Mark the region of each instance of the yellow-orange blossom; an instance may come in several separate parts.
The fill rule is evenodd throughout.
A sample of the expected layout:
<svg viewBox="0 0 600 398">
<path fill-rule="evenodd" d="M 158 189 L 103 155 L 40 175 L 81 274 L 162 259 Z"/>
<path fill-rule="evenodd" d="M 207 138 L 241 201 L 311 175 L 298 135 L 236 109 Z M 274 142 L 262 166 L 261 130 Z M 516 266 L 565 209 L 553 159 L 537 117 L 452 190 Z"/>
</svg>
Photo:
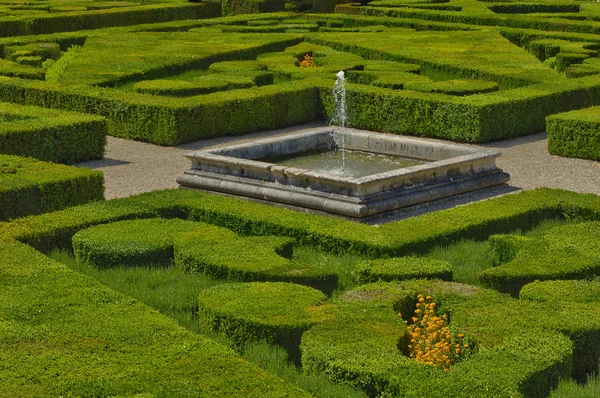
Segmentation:
<svg viewBox="0 0 600 398">
<path fill-rule="evenodd" d="M 449 371 L 460 356 L 463 348 L 467 348 L 468 344 L 460 344 L 465 335 L 459 334 L 457 340 L 454 342 L 448 325 L 448 320 L 445 314 L 440 317 L 436 313 L 436 303 L 432 301 L 431 296 L 424 297 L 422 294 L 418 294 L 418 301 L 414 312 L 415 316 L 411 318 L 413 322 L 408 328 L 410 340 L 409 350 L 411 358 L 429 365 L 442 368 L 446 371 Z"/>
</svg>

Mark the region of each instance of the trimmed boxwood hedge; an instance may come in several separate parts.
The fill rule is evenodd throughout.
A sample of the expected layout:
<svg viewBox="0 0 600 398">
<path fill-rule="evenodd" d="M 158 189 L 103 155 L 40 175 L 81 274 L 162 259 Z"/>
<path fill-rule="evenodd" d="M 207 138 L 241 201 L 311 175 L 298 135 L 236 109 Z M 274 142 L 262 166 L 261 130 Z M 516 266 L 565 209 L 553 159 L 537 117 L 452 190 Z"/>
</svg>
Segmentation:
<svg viewBox="0 0 600 398">
<path fill-rule="evenodd" d="M 184 190 L 167 190 L 87 205 L 65 210 L 59 213 L 17 220 L 2 225 L 0 239 L 18 239 L 46 252 L 56 247 L 70 248 L 72 235 L 79 230 L 92 225 L 127 219 L 158 217 L 171 218 L 176 217 L 205 222 L 228 228 L 241 235 L 272 235 L 293 237 L 300 243 L 314 246 L 333 253 L 354 253 L 375 258 L 385 256 L 397 257 L 414 253 L 426 253 L 436 246 L 445 246 L 463 239 L 482 240 L 493 234 L 529 229 L 546 219 L 569 218 L 580 220 L 600 220 L 600 199 L 595 195 L 587 195 L 552 189 L 537 189 L 455 208 L 423 215 L 398 222 L 389 223 L 376 228 L 343 220 L 303 213 L 216 195 Z"/>
<path fill-rule="evenodd" d="M 445 261 L 434 259 L 419 257 L 399 257 L 397 258 L 368 260 L 359 264 L 356 269 L 355 274 L 359 283 L 363 283 L 381 281 L 399 281 L 411 279 L 439 279 L 448 281 L 452 281 L 452 265 Z"/>
<path fill-rule="evenodd" d="M 206 224 L 177 219 L 143 219 L 139 220 L 128 220 L 95 226 L 80 231 L 72 237 L 74 255 L 77 261 L 90 264 L 100 268 L 107 268 L 119 266 L 168 265 L 173 262 L 173 243 L 177 234 L 208 227 Z"/>
<path fill-rule="evenodd" d="M 410 81 L 405 84 L 404 88 L 408 90 L 412 90 L 424 92 L 441 93 L 451 95 L 461 96 L 485 93 L 496 91 L 498 90 L 498 83 L 479 80 L 446 80 L 448 81 L 432 82 L 416 82 Z"/>
<path fill-rule="evenodd" d="M 190 3 L 179 3 L 154 4 L 129 7 L 121 7 L 80 12 L 50 13 L 43 15 L 37 15 L 27 16 L 26 14 L 15 20 L 15 17 L 9 18 L 0 18 L 0 29 L 1 37 L 45 34 L 49 33 L 75 31 L 86 29 L 96 29 L 108 27 L 123 26 L 179 20 L 205 18 L 212 18 L 220 16 L 220 5 L 212 2 L 198 4 Z"/>
<path fill-rule="evenodd" d="M 308 268 L 303 265 L 290 261 L 293 251 L 294 240 L 286 237 L 268 236 L 238 236 L 230 230 L 220 227 L 212 226 L 188 233 L 179 235 L 175 239 L 175 264 L 190 272 L 203 272 L 215 278 L 243 281 L 279 281 L 292 282 L 308 285 L 327 292 L 333 291 L 337 285 L 337 274 L 332 271 Z"/>
<path fill-rule="evenodd" d="M 564 280 L 538 281 L 525 285 L 520 292 L 520 298 L 526 300 L 530 300 L 542 302 L 557 302 L 559 301 L 581 303 L 592 303 L 596 304 L 600 303 L 600 278 L 589 280 Z"/>
<path fill-rule="evenodd" d="M 213 195 L 177 190 L 155 192 L 122 199 L 95 203 L 48 214 L 20 219 L 0 224 L 0 241 L 6 242 L 15 238 L 44 250 L 69 246 L 72 237 L 77 231 L 92 225 L 131 218 L 164 217 L 181 217 L 226 226 L 242 233 L 289 235 L 301 241 L 333 251 L 362 253 L 377 255 L 401 251 L 426 251 L 437 245 L 445 245 L 463 238 L 481 239 L 491 233 L 507 232 L 516 228 L 526 229 L 548 218 L 565 217 L 581 219 L 600 219 L 600 202 L 597 196 L 577 194 L 558 190 L 538 189 L 392 223 L 376 228 L 347 221 L 300 213 Z M 478 337 L 473 341 L 480 346 L 476 362 L 463 361 L 448 375 L 457 382 L 446 383 L 445 375 L 440 379 L 439 392 L 448 396 L 461 395 L 464 390 L 454 390 L 472 382 L 476 386 L 471 395 L 476 396 L 483 390 L 521 383 L 513 395 L 542 395 L 559 375 L 566 376 L 570 371 L 570 342 L 559 335 L 530 329 L 537 324 L 567 334 L 575 344 L 575 376 L 581 380 L 598 366 L 598 309 L 579 306 L 575 303 L 546 305 L 535 303 L 524 304 L 494 292 L 477 293 L 481 289 L 457 284 L 459 296 L 475 300 L 462 305 L 462 298 L 437 292 L 436 298 L 450 307 L 452 320 L 460 331 Z M 414 304 L 414 296 L 432 282 L 410 282 L 418 284 L 404 302 L 399 302 L 393 297 L 381 305 L 386 296 L 377 284 L 374 290 L 377 302 L 365 300 L 362 293 L 349 301 L 358 309 L 347 314 L 356 325 L 364 325 L 368 339 L 362 338 L 370 360 L 349 361 L 346 356 L 339 364 L 358 367 L 357 372 L 385 362 L 378 336 L 388 336 L 385 344 L 398 359 L 398 339 L 403 326 L 395 312 L 409 313 Z M 397 371 L 389 382 L 385 374 L 344 373 L 338 379 L 354 378 L 356 385 L 369 389 L 396 391 L 405 387 Z M 365 313 L 379 318 L 377 327 L 363 319 Z M 375 356 L 370 350 L 369 341 L 380 348 Z M 523 367 L 519 359 L 524 355 L 529 366 Z M 503 341 L 503 336 L 515 336 L 511 343 Z M 309 330 L 305 335 L 326 325 L 330 321 Z M 350 341 L 351 334 L 345 334 L 343 342 Z M 416 368 L 418 377 L 425 375 Z M 333 339 L 340 348 L 339 339 Z M 488 345 L 494 348 L 480 350 Z M 527 336 L 518 337 L 523 331 Z M 523 374 L 533 375 L 524 379 Z"/>
<path fill-rule="evenodd" d="M 544 234 L 540 239 L 491 237 L 492 245 L 497 260 L 504 263 L 499 266 L 485 270 L 478 275 L 479 280 L 486 286 L 511 294 L 517 297 L 521 288 L 528 283 L 536 280 L 581 279 L 600 275 L 600 222 L 592 222 L 569 225 L 554 228 Z"/>
<path fill-rule="evenodd" d="M 41 160 L 67 164 L 103 158 L 106 143 L 107 129 L 107 121 L 102 117 L 64 111 L 52 110 L 31 106 L 22 106 L 0 102 L 0 153 L 37 158 Z"/>
<path fill-rule="evenodd" d="M 204 290 L 200 295 L 198 301 L 200 322 L 205 328 L 224 334 L 241 349 L 251 342 L 263 340 L 283 347 L 299 361 L 299 345 L 302 334 L 311 327 L 328 319 L 327 308 L 324 304 L 326 297 L 323 293 L 312 288 L 291 283 L 275 282 L 252 282 L 246 283 L 226 284 Z"/>
<path fill-rule="evenodd" d="M 70 206 L 75 206 L 104 199 L 103 173 L 97 171 L 44 162 L 34 159 L 0 154 L 0 220 L 4 220 L 60 210 Z"/>
<path fill-rule="evenodd" d="M 600 107 L 593 107 L 554 115 L 552 115 L 546 118 L 546 129 L 548 137 L 548 150 L 551 154 L 595 160 L 600 160 Z"/>
<path fill-rule="evenodd" d="M 245 134 L 254 131 L 284 127 L 316 120 L 320 113 L 319 89 L 308 81 L 291 82 L 248 89 L 213 93 L 202 97 L 172 98 L 157 96 L 145 96 L 115 89 L 74 86 L 65 86 L 49 82 L 39 82 L 11 79 L 0 81 L 0 99 L 25 104 L 35 104 L 46 107 L 74 110 L 81 112 L 97 113 L 108 118 L 110 135 L 141 140 L 163 145 L 176 145 L 216 136 Z"/>
<path fill-rule="evenodd" d="M 0 395 L 8 397 L 71 396 L 155 396 L 182 397 L 198 396 L 215 397 L 306 397 L 310 395 L 236 356 L 233 352 L 209 339 L 186 330 L 168 318 L 130 298 L 111 290 L 91 279 L 71 270 L 23 244 L 15 242 L 1 242 L 0 247 L 0 322 L 2 329 L 0 344 Z"/>
<path fill-rule="evenodd" d="M 599 307 L 588 313 L 583 307 L 574 309 L 574 319 L 559 325 L 562 318 L 547 312 L 551 307 L 509 299 L 498 293 L 455 283 L 414 281 L 399 284 L 385 283 L 366 285 L 346 293 L 336 300 L 332 319 L 314 327 L 304 333 L 301 345 L 303 368 L 310 373 L 324 374 L 334 381 L 348 383 L 366 391 L 369 395 L 447 397 L 545 397 L 560 379 L 570 375 L 574 361 L 587 359 L 585 354 L 577 348 L 598 350 L 599 343 L 589 339 L 600 331 Z M 413 308 L 418 293 L 431 294 L 440 309 L 450 312 L 452 334 L 462 333 L 479 348 L 465 359 L 457 363 L 450 372 L 419 363 L 402 354 L 408 343 L 406 323 L 397 316 L 397 310 L 407 315 L 406 309 Z M 574 339 L 577 353 L 573 359 L 573 344 L 567 336 Z M 565 317 L 569 308 L 565 306 L 560 309 Z M 583 334 L 585 338 L 577 339 Z"/>
</svg>

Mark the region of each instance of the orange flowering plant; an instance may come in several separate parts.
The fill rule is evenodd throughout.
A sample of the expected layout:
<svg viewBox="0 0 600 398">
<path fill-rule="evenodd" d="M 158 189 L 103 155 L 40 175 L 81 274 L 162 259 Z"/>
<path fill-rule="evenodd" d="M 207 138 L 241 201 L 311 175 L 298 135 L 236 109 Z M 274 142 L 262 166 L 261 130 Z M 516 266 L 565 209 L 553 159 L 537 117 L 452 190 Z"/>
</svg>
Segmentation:
<svg viewBox="0 0 600 398">
<path fill-rule="evenodd" d="M 314 55 L 313 55 L 309 53 L 305 55 L 303 60 L 301 62 L 300 60 L 299 66 L 302 68 L 312 68 L 316 66 L 314 62 Z"/>
<path fill-rule="evenodd" d="M 419 294 L 415 310 L 412 319 L 413 323 L 408 326 L 410 342 L 408 348 L 410 357 L 420 362 L 449 371 L 456 362 L 461 359 L 469 353 L 469 344 L 465 341 L 465 337 L 462 333 L 453 336 L 450 330 L 448 318 L 446 314 L 439 316 L 436 309 L 436 303 L 432 301 L 432 297 Z"/>
</svg>

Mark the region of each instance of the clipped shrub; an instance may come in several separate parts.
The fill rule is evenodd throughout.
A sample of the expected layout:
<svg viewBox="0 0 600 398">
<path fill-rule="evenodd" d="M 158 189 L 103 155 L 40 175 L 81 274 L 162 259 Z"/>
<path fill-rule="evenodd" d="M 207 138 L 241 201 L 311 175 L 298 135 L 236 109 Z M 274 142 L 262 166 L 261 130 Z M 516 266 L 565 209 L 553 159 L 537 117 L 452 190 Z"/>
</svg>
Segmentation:
<svg viewBox="0 0 600 398">
<path fill-rule="evenodd" d="M 40 14 L 33 16 L 21 15 L 16 18 L 9 18 L 0 20 L 0 29 L 3 37 L 14 36 L 35 35 L 59 32 L 70 32 L 85 29 L 89 30 L 110 27 L 125 26 L 141 24 L 203 18 L 211 18 L 220 16 L 221 9 L 220 4 L 209 2 L 197 4 L 187 2 L 181 3 L 137 5 L 130 7 L 119 7 L 84 11 L 56 12 Z"/>
<path fill-rule="evenodd" d="M 23 106 L 4 103 L 0 103 L 0 153 L 32 157 L 42 160 L 66 164 L 103 158 L 105 149 L 108 126 L 106 120 L 102 117 L 64 111 L 52 110 L 31 106 Z"/>
<path fill-rule="evenodd" d="M 356 277 L 359 283 L 363 283 L 380 281 L 399 281 L 411 279 L 439 279 L 448 281 L 452 280 L 452 265 L 445 261 L 419 257 L 399 257 L 395 258 L 368 260 L 358 265 L 356 271 Z"/>
<path fill-rule="evenodd" d="M 364 71 L 369 72 L 403 72 L 419 74 L 421 66 L 417 64 L 402 63 L 400 62 L 381 60 L 371 60 L 364 66 Z"/>
<path fill-rule="evenodd" d="M 574 157 L 595 160 L 600 160 L 600 107 L 592 107 L 579 110 L 552 115 L 546 118 L 546 129 L 548 136 L 548 150 L 551 154 L 570 157 Z"/>
<path fill-rule="evenodd" d="M 431 81 L 428 77 L 419 75 L 413 73 L 401 72 L 379 72 L 375 74 L 375 78 L 371 84 L 378 87 L 394 89 L 408 89 L 407 84 L 416 84 L 421 83 L 425 84 L 431 82 Z"/>
<path fill-rule="evenodd" d="M 128 220 L 94 226 L 77 232 L 72 239 L 73 251 L 77 261 L 90 264 L 100 268 L 109 268 L 121 266 L 170 265 L 173 260 L 173 243 L 177 234 L 207 227 L 201 223 L 177 219 L 141 219 L 139 220 Z"/>
<path fill-rule="evenodd" d="M 310 269 L 303 265 L 289 261 L 292 255 L 294 240 L 286 237 L 266 236 L 252 236 L 246 237 L 238 236 L 232 231 L 219 227 L 211 227 L 178 236 L 175 240 L 175 264 L 190 272 L 201 272 L 216 278 L 243 281 L 276 281 L 291 282 L 308 285 L 330 293 L 337 285 L 337 274 L 329 270 Z"/>
<path fill-rule="evenodd" d="M 304 333 L 301 345 L 303 368 L 306 372 L 325 374 L 334 381 L 348 383 L 363 390 L 369 395 L 447 397 L 461 396 L 478 397 L 500 396 L 545 397 L 561 378 L 571 374 L 573 359 L 573 344 L 562 332 L 568 330 L 574 336 L 585 330 L 589 338 L 600 329 L 598 320 L 590 321 L 596 316 L 576 308 L 578 320 L 562 327 L 555 323 L 527 323 L 531 327 L 523 328 L 523 322 L 532 318 L 539 322 L 547 317 L 545 310 L 529 303 L 523 304 L 500 294 L 466 285 L 444 282 L 413 281 L 401 283 L 381 283 L 363 286 L 346 293 L 334 302 L 332 318 Z M 399 309 L 408 314 L 417 300 L 418 291 L 431 296 L 439 310 L 445 313 L 449 310 L 450 332 L 459 334 L 461 330 L 469 331 L 464 338 L 480 348 L 454 366 L 450 372 L 418 362 L 408 357 L 407 323 L 396 314 Z M 495 322 L 490 322 L 487 311 L 492 311 Z M 592 322 L 594 326 L 583 326 L 584 319 Z M 511 310 L 505 311 L 509 299 Z"/>
<path fill-rule="evenodd" d="M 15 77 L 27 79 L 44 80 L 44 71 L 40 68 L 35 67 L 21 64 L 11 61 L 3 59 L 0 59 L 0 76 Z"/>
<path fill-rule="evenodd" d="M 555 68 L 559 71 L 564 71 L 570 66 L 574 64 L 580 64 L 591 56 L 589 54 L 581 53 L 573 53 L 561 52 L 556 55 L 556 61 Z"/>
<path fill-rule="evenodd" d="M 185 97 L 213 92 L 219 90 L 211 90 L 216 86 L 208 87 L 200 87 L 192 82 L 180 80 L 147 80 L 134 83 L 134 92 L 138 93 L 176 97 Z"/>
<path fill-rule="evenodd" d="M 554 228 L 547 232 L 539 239 L 518 239 L 494 238 L 492 246 L 498 259 L 510 260 L 497 267 L 487 269 L 478 275 L 479 280 L 486 286 L 517 297 L 521 288 L 528 283 L 538 280 L 571 279 L 581 279 L 592 276 L 600 275 L 600 222 L 590 222 L 581 224 L 567 225 Z"/>
<path fill-rule="evenodd" d="M 540 281 L 533 282 L 524 286 L 520 292 L 520 298 L 523 300 L 529 300 L 541 302 L 563 302 L 586 303 L 592 303 L 596 304 L 600 303 L 600 278 L 589 280 L 562 280 Z"/>
<path fill-rule="evenodd" d="M 97 171 L 50 163 L 28 158 L 0 154 L 0 220 L 4 220 L 49 212 L 104 199 L 103 173 Z"/>
<path fill-rule="evenodd" d="M 83 87 L 44 83 L 37 85 L 33 82 L 14 79 L 0 80 L 0 99 L 35 104 L 46 107 L 75 110 L 80 112 L 95 113 L 105 116 L 109 119 L 109 133 L 115 136 L 141 140 L 163 145 L 175 145 L 215 136 L 246 134 L 253 131 L 283 127 L 316 120 L 319 115 L 320 109 L 319 90 L 315 85 L 305 81 L 291 82 L 253 88 L 246 90 L 235 90 L 210 94 L 202 97 L 176 98 L 157 96 L 142 96 L 116 89 Z"/>
<path fill-rule="evenodd" d="M 253 282 L 220 285 L 203 291 L 198 300 L 200 323 L 210 330 L 222 333 L 234 342 L 239 349 L 254 341 L 264 341 L 282 346 L 297 360 L 300 341 L 302 334 L 311 327 L 329 318 L 324 305 L 326 297 L 323 293 L 312 288 L 291 283 L 275 282 Z"/>
<path fill-rule="evenodd" d="M 462 96 L 485 93 L 496 91 L 498 90 L 498 83 L 480 80 L 448 80 L 446 81 L 430 82 L 414 81 L 409 81 L 404 85 L 404 89 L 424 92 L 439 93 L 451 95 Z"/>
<path fill-rule="evenodd" d="M 216 73 L 238 73 L 242 72 L 245 73 L 255 71 L 264 71 L 267 69 L 264 65 L 257 61 L 253 60 L 245 60 L 243 61 L 225 61 L 212 63 L 209 67 L 209 71 Z"/>
<path fill-rule="evenodd" d="M 0 319 L 4 329 L 0 346 L 4 363 L 0 372 L 0 395 L 26 397 L 41 395 L 56 397 L 63 396 L 198 396 L 221 398 L 258 396 L 263 397 L 307 397 L 311 395 L 243 360 L 229 349 L 207 338 L 178 326 L 176 322 L 132 298 L 111 290 L 94 280 L 53 261 L 32 248 L 17 242 L 1 242 L 0 247 L 0 262 L 2 266 L 0 285 L 1 296 Z"/>
</svg>

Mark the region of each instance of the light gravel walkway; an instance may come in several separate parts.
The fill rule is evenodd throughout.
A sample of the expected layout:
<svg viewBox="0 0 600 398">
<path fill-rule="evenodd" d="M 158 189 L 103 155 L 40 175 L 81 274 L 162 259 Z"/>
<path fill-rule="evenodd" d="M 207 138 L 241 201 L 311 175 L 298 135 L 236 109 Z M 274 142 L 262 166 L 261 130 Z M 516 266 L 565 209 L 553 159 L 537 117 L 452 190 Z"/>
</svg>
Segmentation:
<svg viewBox="0 0 600 398">
<path fill-rule="evenodd" d="M 123 197 L 154 190 L 179 187 L 174 179 L 190 167 L 190 161 L 184 158 L 184 154 L 204 148 L 264 137 L 271 137 L 305 129 L 324 126 L 323 122 L 247 135 L 240 137 L 223 137 L 204 140 L 176 147 L 161 147 L 156 145 L 109 137 L 104 160 L 81 163 L 77 166 L 92 168 L 103 171 L 105 176 L 105 195 L 107 199 Z M 485 194 L 471 195 L 460 200 L 447 202 L 442 208 L 507 192 L 532 189 L 538 187 L 550 187 L 600 195 L 600 162 L 586 160 L 565 158 L 548 154 L 546 134 L 542 133 L 530 136 L 487 144 L 483 147 L 499 150 L 503 154 L 496 163 L 512 176 L 508 187 L 492 190 Z"/>
</svg>

